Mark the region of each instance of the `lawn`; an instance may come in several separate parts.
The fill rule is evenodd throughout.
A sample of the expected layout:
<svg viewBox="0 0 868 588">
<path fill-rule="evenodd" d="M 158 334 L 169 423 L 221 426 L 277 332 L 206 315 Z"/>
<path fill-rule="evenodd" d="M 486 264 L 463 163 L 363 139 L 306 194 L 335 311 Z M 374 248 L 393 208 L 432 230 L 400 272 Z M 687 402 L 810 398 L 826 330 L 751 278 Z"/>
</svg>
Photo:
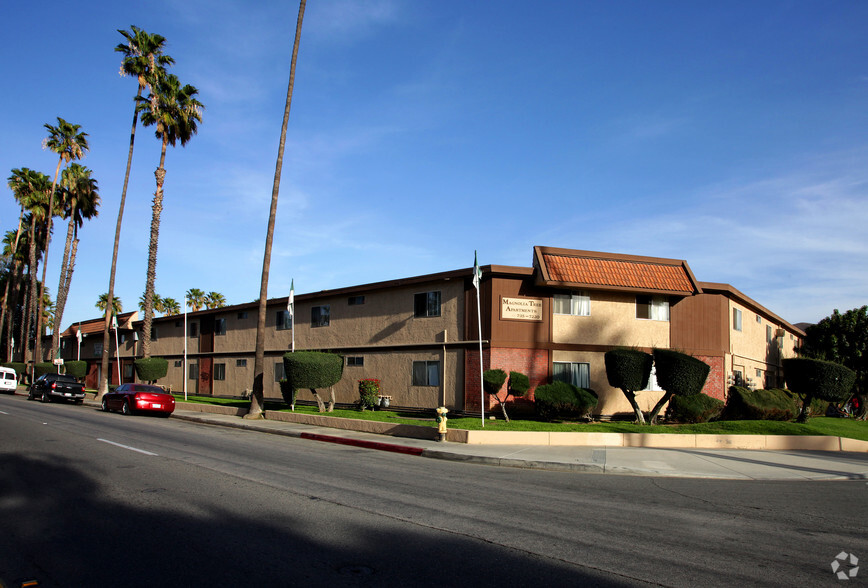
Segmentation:
<svg viewBox="0 0 868 588">
<path fill-rule="evenodd" d="M 838 436 L 868 441 L 868 421 L 823 417 L 813 417 L 805 424 L 783 421 L 721 421 L 697 424 L 643 426 L 624 421 L 583 423 L 579 422 L 549 422 L 525 418 L 514 418 L 508 423 L 501 418 L 485 421 L 485 429 L 495 431 L 607 432 L 630 433 L 687 434 L 729 434 Z M 436 427 L 432 408 L 430 418 L 419 414 L 389 410 L 364 411 L 337 408 L 331 413 L 324 413 L 327 416 Z M 247 400 L 189 396 L 187 402 L 212 404 L 245 408 L 251 403 Z M 481 418 L 448 418 L 448 427 L 454 429 L 479 430 L 483 428 Z M 265 401 L 265 410 L 289 411 L 288 405 L 280 401 Z M 307 414 L 320 414 L 316 406 L 298 404 L 295 412 Z M 177 401 L 183 401 L 183 395 L 176 395 Z"/>
</svg>

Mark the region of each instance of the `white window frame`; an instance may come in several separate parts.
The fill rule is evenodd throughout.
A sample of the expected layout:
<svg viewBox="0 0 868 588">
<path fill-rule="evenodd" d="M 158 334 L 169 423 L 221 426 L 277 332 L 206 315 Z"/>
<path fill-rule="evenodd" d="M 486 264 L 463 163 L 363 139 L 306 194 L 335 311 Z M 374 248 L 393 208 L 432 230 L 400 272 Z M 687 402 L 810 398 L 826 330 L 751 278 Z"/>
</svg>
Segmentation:
<svg viewBox="0 0 868 588">
<path fill-rule="evenodd" d="M 557 315 L 582 316 L 590 316 L 591 297 L 589 292 L 585 291 L 575 291 L 575 292 L 555 294 L 553 304 L 553 313 Z"/>
<path fill-rule="evenodd" d="M 667 322 L 670 320 L 670 305 L 668 297 L 657 295 L 636 295 L 636 318 L 639 320 L 649 320 Z M 640 309 L 647 308 L 647 316 L 640 316 Z"/>
<path fill-rule="evenodd" d="M 741 310 L 737 308 L 733 308 L 732 319 L 732 326 L 733 330 L 741 332 L 743 329 L 743 314 Z"/>
<path fill-rule="evenodd" d="M 441 364 L 440 360 L 420 360 L 412 362 L 411 382 L 413 386 L 418 386 L 435 387 L 440 386 L 441 378 Z"/>
<path fill-rule="evenodd" d="M 586 362 L 553 362 L 552 378 L 556 381 L 564 381 L 577 387 L 586 389 L 590 388 L 590 363 Z"/>
</svg>

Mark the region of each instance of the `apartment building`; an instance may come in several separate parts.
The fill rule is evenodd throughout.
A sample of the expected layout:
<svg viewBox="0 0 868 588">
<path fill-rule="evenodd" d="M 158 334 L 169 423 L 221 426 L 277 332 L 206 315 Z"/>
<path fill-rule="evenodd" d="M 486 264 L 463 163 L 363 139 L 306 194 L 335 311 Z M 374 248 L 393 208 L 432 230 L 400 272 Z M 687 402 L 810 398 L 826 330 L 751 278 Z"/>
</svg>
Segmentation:
<svg viewBox="0 0 868 588">
<path fill-rule="evenodd" d="M 781 359 L 792 356 L 804 332 L 729 285 L 696 280 L 686 261 L 535 246 L 532 267 L 483 265 L 479 293 L 483 369 L 496 368 L 528 374 L 532 388 L 557 378 L 597 391 L 600 401 L 596 411 L 605 417 L 632 412 L 621 392 L 607 385 L 604 353 L 619 346 L 649 350 L 662 346 L 693 354 L 712 366 L 704 393 L 723 399 L 729 384 L 738 383 L 761 387 L 783 386 Z M 344 378 L 334 387 L 337 402 L 355 402 L 359 379 L 377 378 L 394 406 L 437 407 L 474 411 L 480 410 L 480 332 L 472 268 L 294 296 L 295 314 L 291 321 L 285 297 L 269 300 L 266 321 L 265 398 L 280 398 L 278 381 L 283 377 L 282 356 L 292 349 L 332 351 L 345 356 Z M 169 360 L 168 375 L 158 382 L 174 391 L 219 396 L 243 396 L 252 388 L 257 303 L 251 303 L 154 319 L 151 354 Z M 99 378 L 102 319 L 74 325 L 64 332 L 63 358 L 75 359 L 77 331 L 82 330 L 81 358 L 89 363 L 87 386 L 94 387 Z M 141 352 L 141 323 L 135 315 L 124 317 L 118 329 L 119 352 L 112 348 L 111 382 L 134 380 L 133 361 Z M 649 410 L 662 394 L 653 377 L 648 389 L 637 395 L 641 406 Z"/>
</svg>

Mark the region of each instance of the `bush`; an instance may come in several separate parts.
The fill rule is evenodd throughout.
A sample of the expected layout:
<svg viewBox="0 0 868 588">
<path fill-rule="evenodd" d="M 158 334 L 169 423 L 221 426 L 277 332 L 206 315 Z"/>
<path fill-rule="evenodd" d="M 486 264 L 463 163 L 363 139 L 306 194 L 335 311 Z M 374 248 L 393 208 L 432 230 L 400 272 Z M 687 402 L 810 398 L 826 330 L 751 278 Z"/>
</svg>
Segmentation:
<svg viewBox="0 0 868 588">
<path fill-rule="evenodd" d="M 153 382 L 166 376 L 168 369 L 168 362 L 165 358 L 152 357 L 150 358 L 144 358 L 135 360 L 134 364 L 138 380 L 145 382 Z"/>
<path fill-rule="evenodd" d="M 380 380 L 376 379 L 364 379 L 358 381 L 359 398 L 359 406 L 363 411 L 367 408 L 374 409 L 379 403 Z"/>
<path fill-rule="evenodd" d="M 804 422 L 812 410 L 812 402 L 816 399 L 828 402 L 842 402 L 847 400 L 852 392 L 856 377 L 856 373 L 843 365 L 828 361 L 800 357 L 784 359 L 782 363 L 788 388 L 801 397 L 803 402 L 802 409 L 798 417 L 799 422 Z"/>
<path fill-rule="evenodd" d="M 650 354 L 634 349 L 615 349 L 605 353 L 604 358 L 608 382 L 610 386 L 623 390 L 633 392 L 647 389 L 649 379 L 653 363 L 653 358 Z"/>
<path fill-rule="evenodd" d="M 84 378 L 86 374 L 87 367 L 87 363 L 84 361 L 68 361 L 64 363 L 64 367 L 65 373 L 78 379 Z"/>
<path fill-rule="evenodd" d="M 293 389 L 289 386 L 289 382 L 285 379 L 281 379 L 279 383 L 281 394 L 285 403 L 291 406 L 291 407 L 295 405 L 297 391 Z"/>
<path fill-rule="evenodd" d="M 19 380 L 21 379 L 22 374 L 25 374 L 26 370 L 25 364 L 21 362 L 8 362 L 6 363 L 0 363 L 0 367 L 1 366 L 9 368 L 14 369 Z"/>
<path fill-rule="evenodd" d="M 676 395 L 671 398 L 668 411 L 671 419 L 676 422 L 683 423 L 703 423 L 717 418 L 721 413 L 724 407 L 724 403 L 720 400 L 701 393 L 688 396 L 682 396 Z"/>
<path fill-rule="evenodd" d="M 569 383 L 558 381 L 537 387 L 534 396 L 536 409 L 540 416 L 547 419 L 574 417 L 575 418 L 586 418 L 598 402 L 596 393 L 591 390 L 578 388 Z"/>
<path fill-rule="evenodd" d="M 308 389 L 327 388 L 339 382 L 342 376 L 344 360 L 342 356 L 334 353 L 303 351 L 285 353 L 283 359 L 286 376 L 289 385 L 296 390 L 307 388 Z"/>
<path fill-rule="evenodd" d="M 798 412 L 798 407 L 795 396 L 785 390 L 780 389 L 764 390 L 753 390 L 743 387 L 734 386 L 729 389 L 726 404 L 721 418 L 728 420 L 792 420 Z"/>
<path fill-rule="evenodd" d="M 687 396 L 700 393 L 710 371 L 710 365 L 692 356 L 669 349 L 655 349 L 653 356 L 656 367 L 656 375 L 658 383 L 665 391 L 677 395 Z"/>
<path fill-rule="evenodd" d="M 509 380 L 508 387 L 509 393 L 516 397 L 522 397 L 526 394 L 530 387 L 529 377 L 521 372 L 511 371 L 509 374 Z"/>
<path fill-rule="evenodd" d="M 483 374 L 483 388 L 486 393 L 492 395 L 496 395 L 501 389 L 508 375 L 501 369 L 488 369 Z"/>
<path fill-rule="evenodd" d="M 39 362 L 34 365 L 34 379 L 48 373 L 57 373 L 58 369 L 52 362 Z"/>
</svg>

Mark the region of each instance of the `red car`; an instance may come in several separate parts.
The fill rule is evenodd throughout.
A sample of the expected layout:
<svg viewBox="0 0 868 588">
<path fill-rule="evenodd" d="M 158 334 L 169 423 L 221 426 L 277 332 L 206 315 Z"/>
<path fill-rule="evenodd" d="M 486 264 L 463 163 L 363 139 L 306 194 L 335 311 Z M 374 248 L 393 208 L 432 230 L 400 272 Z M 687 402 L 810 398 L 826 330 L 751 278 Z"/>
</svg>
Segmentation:
<svg viewBox="0 0 868 588">
<path fill-rule="evenodd" d="M 169 417 L 175 408 L 175 400 L 173 396 L 165 392 L 162 388 L 153 385 L 134 383 L 120 384 L 114 391 L 104 394 L 102 402 L 102 411 L 120 411 L 126 415 L 142 412 L 153 412 L 163 417 Z"/>
</svg>

